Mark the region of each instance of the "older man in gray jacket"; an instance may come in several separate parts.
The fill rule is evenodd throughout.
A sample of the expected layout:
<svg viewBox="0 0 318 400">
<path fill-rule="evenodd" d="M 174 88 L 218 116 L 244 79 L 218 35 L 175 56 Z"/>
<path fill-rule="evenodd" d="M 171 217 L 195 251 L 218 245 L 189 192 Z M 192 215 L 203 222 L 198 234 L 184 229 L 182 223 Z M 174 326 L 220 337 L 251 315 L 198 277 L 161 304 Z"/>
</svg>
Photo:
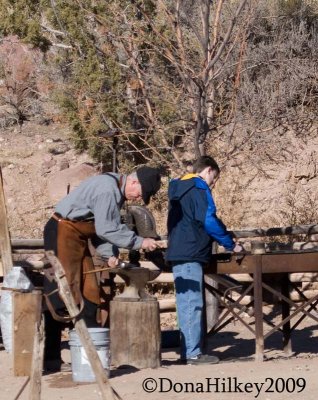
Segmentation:
<svg viewBox="0 0 318 400">
<path fill-rule="evenodd" d="M 149 203 L 150 197 L 159 190 L 161 181 L 159 169 L 144 166 L 129 175 L 109 173 L 91 177 L 84 181 L 56 205 L 55 212 L 47 223 L 44 229 L 44 244 L 46 250 L 53 250 L 63 266 L 74 297 L 78 303 L 82 294 L 85 303 L 84 312 L 84 318 L 89 326 L 96 324 L 96 310 L 100 300 L 99 288 L 95 274 L 82 274 L 94 268 L 88 245 L 89 239 L 98 241 L 97 251 L 99 255 L 107 261 L 110 268 L 117 264 L 118 248 L 154 250 L 157 246 L 155 239 L 140 237 L 121 222 L 120 210 L 126 200 L 143 200 L 145 204 Z M 58 370 L 61 365 L 60 347 L 61 343 L 61 324 L 53 320 L 49 312 L 45 312 L 46 327 L 45 364 L 47 369 Z M 62 306 L 59 298 L 57 293 L 51 298 L 56 307 Z M 44 285 L 46 293 L 52 291 L 54 285 L 46 280 Z"/>
</svg>

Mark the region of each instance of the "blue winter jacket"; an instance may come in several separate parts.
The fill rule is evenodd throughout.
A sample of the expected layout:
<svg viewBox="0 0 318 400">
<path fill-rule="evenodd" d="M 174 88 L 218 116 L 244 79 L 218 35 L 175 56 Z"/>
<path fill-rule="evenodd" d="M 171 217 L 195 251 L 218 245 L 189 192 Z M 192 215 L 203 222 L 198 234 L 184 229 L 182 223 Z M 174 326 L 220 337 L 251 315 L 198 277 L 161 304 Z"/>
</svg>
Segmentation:
<svg viewBox="0 0 318 400">
<path fill-rule="evenodd" d="M 192 173 L 180 179 L 175 179 L 170 182 L 168 191 L 169 199 L 168 228 L 168 248 L 166 254 L 167 261 L 193 261 L 205 263 L 209 261 L 211 254 L 212 241 L 215 240 L 228 250 L 233 250 L 235 244 L 230 234 L 226 229 L 225 225 L 220 221 L 216 215 L 216 207 L 210 189 L 205 181 Z"/>
</svg>

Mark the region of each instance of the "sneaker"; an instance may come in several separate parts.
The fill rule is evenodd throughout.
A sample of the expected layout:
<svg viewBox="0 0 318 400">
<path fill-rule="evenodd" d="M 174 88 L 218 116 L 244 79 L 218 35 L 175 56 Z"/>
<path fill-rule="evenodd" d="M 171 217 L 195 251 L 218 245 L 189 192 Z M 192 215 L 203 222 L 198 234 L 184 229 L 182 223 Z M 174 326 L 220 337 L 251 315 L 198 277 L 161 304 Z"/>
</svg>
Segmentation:
<svg viewBox="0 0 318 400">
<path fill-rule="evenodd" d="M 187 365 L 191 365 L 210 364 L 216 364 L 219 362 L 219 358 L 215 356 L 200 354 L 199 355 L 191 357 L 186 360 Z"/>
</svg>

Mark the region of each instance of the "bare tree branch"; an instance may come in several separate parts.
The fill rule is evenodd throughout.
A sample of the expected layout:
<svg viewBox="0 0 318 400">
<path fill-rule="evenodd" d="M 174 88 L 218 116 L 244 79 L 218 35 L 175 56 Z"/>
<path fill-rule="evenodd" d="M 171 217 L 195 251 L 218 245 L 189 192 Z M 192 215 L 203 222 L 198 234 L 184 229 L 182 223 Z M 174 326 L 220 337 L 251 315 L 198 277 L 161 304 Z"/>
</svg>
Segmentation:
<svg viewBox="0 0 318 400">
<path fill-rule="evenodd" d="M 243 9 L 248 0 L 242 0 L 236 11 L 234 16 L 231 21 L 228 29 L 225 35 L 222 43 L 218 49 L 215 55 L 210 61 L 207 67 L 207 70 L 211 69 L 217 61 L 218 61 L 230 38 L 234 27 L 238 17 Z"/>
</svg>

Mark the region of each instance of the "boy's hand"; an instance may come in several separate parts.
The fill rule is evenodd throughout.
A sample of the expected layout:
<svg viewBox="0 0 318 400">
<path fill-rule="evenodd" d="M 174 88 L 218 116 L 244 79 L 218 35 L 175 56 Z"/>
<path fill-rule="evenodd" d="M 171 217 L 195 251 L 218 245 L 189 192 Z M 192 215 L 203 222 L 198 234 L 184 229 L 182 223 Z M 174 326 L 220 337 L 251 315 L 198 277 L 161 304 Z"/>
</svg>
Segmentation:
<svg viewBox="0 0 318 400">
<path fill-rule="evenodd" d="M 243 252 L 244 250 L 243 246 L 241 244 L 237 243 L 236 242 L 235 248 L 234 246 L 233 252 L 238 253 Z"/>
</svg>

